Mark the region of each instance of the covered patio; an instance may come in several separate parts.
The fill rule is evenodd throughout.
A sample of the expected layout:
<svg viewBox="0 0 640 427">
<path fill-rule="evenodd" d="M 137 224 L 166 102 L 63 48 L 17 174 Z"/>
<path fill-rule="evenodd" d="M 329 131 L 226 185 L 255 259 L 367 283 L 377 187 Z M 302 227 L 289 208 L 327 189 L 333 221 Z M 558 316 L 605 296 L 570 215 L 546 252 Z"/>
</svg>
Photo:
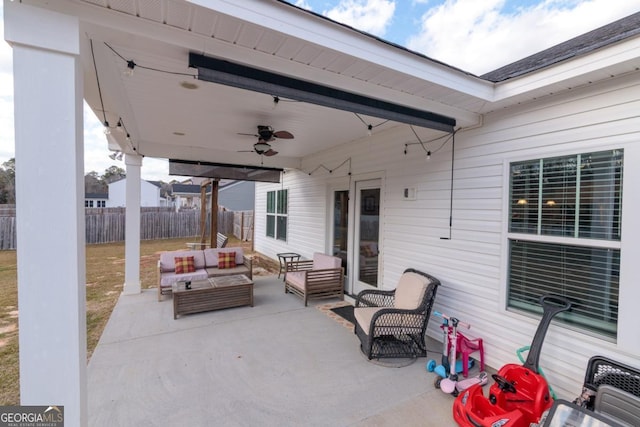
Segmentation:
<svg viewBox="0 0 640 427">
<path fill-rule="evenodd" d="M 518 233 L 508 227 L 517 220 L 510 210 L 521 205 L 517 197 L 510 197 L 512 165 L 560 156 L 570 166 L 575 159 L 604 152 L 615 154 L 611 168 L 618 171 L 621 152 L 630 165 L 638 162 L 639 54 L 638 13 L 625 21 L 629 31 L 606 38 L 604 47 L 591 40 L 585 53 L 573 43 L 539 63 L 519 63 L 514 74 L 482 78 L 386 42 L 280 0 L 156 0 L 4 0 L 5 39 L 12 45 L 14 70 L 21 404 L 26 405 L 64 405 L 67 425 L 168 424 L 229 423 L 355 425 L 413 424 L 436 418 L 434 407 L 450 415 L 450 397 L 437 392 L 420 362 L 401 369 L 381 368 L 362 359 L 355 336 L 311 307 L 304 309 L 297 298 L 286 298 L 281 284 L 256 283 L 256 306 L 196 315 L 172 321 L 171 304 L 155 303 L 152 293 L 142 290 L 140 275 L 140 177 L 145 157 L 161 158 L 209 168 L 230 166 L 239 174 L 268 169 L 281 175 L 278 184 L 261 184 L 256 193 L 256 206 L 263 211 L 255 229 L 267 237 L 267 199 L 279 190 L 288 196 L 286 236 L 273 235 L 256 243 L 255 250 L 270 257 L 293 250 L 305 256 L 331 249 L 331 196 L 346 191 L 351 197 L 373 181 L 383 203 L 376 206 L 381 215 L 379 278 L 384 287 L 392 287 L 405 267 L 416 267 L 441 279 L 440 308 L 471 321 L 479 335 L 489 337 L 487 363 L 496 367 L 514 359 L 513 349 L 529 340 L 537 323 L 536 315 L 509 306 L 510 243 L 525 240 L 563 249 L 580 245 L 620 255 L 620 263 L 602 264 L 609 278 L 602 285 L 616 311 L 609 336 L 564 324 L 552 325 L 546 348 L 548 375 L 566 398 L 577 389 L 586 361 L 595 351 L 636 362 L 640 350 L 636 308 L 640 223 L 634 220 L 640 207 L 640 168 L 626 168 L 607 189 L 625 188 L 624 204 L 619 197 L 607 223 L 615 239 Z M 86 363 L 86 292 L 83 169 L 83 102 L 87 103 L 106 128 L 109 150 L 124 154 L 126 166 L 126 258 L 123 294 L 88 369 Z M 60 191 L 38 191 L 55 176 Z M 592 197 L 591 211 L 614 205 Z M 359 264 L 358 246 L 352 243 L 348 255 Z M 438 327 L 432 324 L 429 335 L 438 336 Z"/>
<path fill-rule="evenodd" d="M 305 308 L 300 299 L 284 292 L 283 281 L 274 276 L 256 277 L 254 291 L 255 307 L 243 307 L 185 316 L 173 320 L 171 299 L 158 304 L 152 289 L 133 296 L 121 296 L 88 367 L 89 426 L 191 425 L 280 426 L 391 426 L 408 425 L 441 426 L 453 424 L 451 405 L 454 398 L 434 388 L 433 381 L 436 375 L 425 370 L 426 359 L 420 358 L 408 366 L 390 367 L 367 361 L 358 348 L 359 341 L 352 331 L 316 307 L 336 300 L 316 300 Z M 437 351 L 441 345 L 429 340 L 429 347 Z"/>
</svg>

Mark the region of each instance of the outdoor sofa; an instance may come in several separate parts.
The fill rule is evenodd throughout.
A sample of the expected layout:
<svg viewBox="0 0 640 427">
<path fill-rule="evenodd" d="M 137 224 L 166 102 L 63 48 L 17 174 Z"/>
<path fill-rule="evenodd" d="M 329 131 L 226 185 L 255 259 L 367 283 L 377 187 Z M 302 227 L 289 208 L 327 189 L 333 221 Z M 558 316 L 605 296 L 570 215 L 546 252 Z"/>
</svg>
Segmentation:
<svg viewBox="0 0 640 427">
<path fill-rule="evenodd" d="M 243 274 L 252 279 L 252 260 L 244 256 L 242 247 L 226 247 L 224 248 L 211 248 L 200 250 L 188 250 L 170 251 L 161 253 L 158 265 L 158 300 L 161 301 L 162 295 L 171 293 L 173 284 L 179 281 L 188 281 L 203 280 L 207 278 Z"/>
</svg>

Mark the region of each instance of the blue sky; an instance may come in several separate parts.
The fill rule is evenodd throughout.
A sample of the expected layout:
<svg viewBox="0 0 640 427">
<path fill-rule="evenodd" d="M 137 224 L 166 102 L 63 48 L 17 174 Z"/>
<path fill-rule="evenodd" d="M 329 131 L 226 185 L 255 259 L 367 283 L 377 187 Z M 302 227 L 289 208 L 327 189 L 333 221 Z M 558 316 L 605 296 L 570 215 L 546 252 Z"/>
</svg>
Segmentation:
<svg viewBox="0 0 640 427">
<path fill-rule="evenodd" d="M 464 70 L 479 75 L 493 70 L 616 20 L 640 10 L 640 2 L 636 0 L 288 0 L 288 2 L 315 12 Z"/>
<path fill-rule="evenodd" d="M 640 11 L 640 0 L 288 0 L 293 4 L 305 8 L 471 73 L 480 75 L 631 14 Z M 0 42 L 0 147 L 0 164 L 14 157 L 12 51 L 6 42 Z M 109 160 L 106 140 L 100 121 L 85 107 L 85 173 L 95 171 L 101 174 L 112 165 L 123 167 L 125 163 Z M 169 181 L 167 160 L 144 158 L 141 176 L 145 179 Z M 0 33 L 4 34 L 3 3 L 0 1 Z"/>
</svg>

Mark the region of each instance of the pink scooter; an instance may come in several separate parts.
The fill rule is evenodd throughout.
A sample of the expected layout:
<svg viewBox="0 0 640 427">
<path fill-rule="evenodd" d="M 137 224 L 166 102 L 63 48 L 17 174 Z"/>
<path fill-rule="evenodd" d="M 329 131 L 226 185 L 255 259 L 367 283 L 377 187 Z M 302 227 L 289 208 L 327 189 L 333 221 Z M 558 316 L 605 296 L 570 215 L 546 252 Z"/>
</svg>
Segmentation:
<svg viewBox="0 0 640 427">
<path fill-rule="evenodd" d="M 459 321 L 458 319 L 439 312 L 434 312 L 434 315 L 442 317 L 447 320 L 450 326 L 450 330 L 448 334 L 449 344 L 449 376 L 436 381 L 435 386 L 440 388 L 443 392 L 456 396 L 462 391 L 476 384 L 485 385 L 488 381 L 488 377 L 486 373 L 482 372 L 476 376 L 458 381 L 458 375 L 456 371 L 457 337 L 457 327 L 463 327 L 468 329 L 472 326 L 467 323 Z M 445 343 L 445 350 L 448 344 Z"/>
</svg>

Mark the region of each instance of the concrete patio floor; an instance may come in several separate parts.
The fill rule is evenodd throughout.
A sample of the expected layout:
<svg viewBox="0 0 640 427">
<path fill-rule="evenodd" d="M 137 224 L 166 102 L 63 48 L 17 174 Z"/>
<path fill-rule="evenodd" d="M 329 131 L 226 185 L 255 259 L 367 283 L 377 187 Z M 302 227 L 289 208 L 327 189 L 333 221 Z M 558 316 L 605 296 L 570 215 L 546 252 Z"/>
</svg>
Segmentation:
<svg viewBox="0 0 640 427">
<path fill-rule="evenodd" d="M 183 316 L 174 321 L 171 296 L 158 303 L 155 289 L 146 290 L 140 295 L 120 297 L 88 366 L 88 401 L 90 426 L 441 426 L 453 426 L 451 408 L 454 398 L 433 387 L 434 374 L 425 370 L 426 357 L 404 367 L 388 367 L 367 361 L 359 349 L 359 341 L 351 331 L 315 307 L 338 300 L 317 300 L 305 308 L 300 298 L 285 293 L 282 281 L 273 276 L 255 278 L 254 307 L 241 307 Z M 441 346 L 434 341 L 428 347 L 437 351 Z M 429 358 L 439 359 L 439 353 L 430 353 Z"/>
</svg>

